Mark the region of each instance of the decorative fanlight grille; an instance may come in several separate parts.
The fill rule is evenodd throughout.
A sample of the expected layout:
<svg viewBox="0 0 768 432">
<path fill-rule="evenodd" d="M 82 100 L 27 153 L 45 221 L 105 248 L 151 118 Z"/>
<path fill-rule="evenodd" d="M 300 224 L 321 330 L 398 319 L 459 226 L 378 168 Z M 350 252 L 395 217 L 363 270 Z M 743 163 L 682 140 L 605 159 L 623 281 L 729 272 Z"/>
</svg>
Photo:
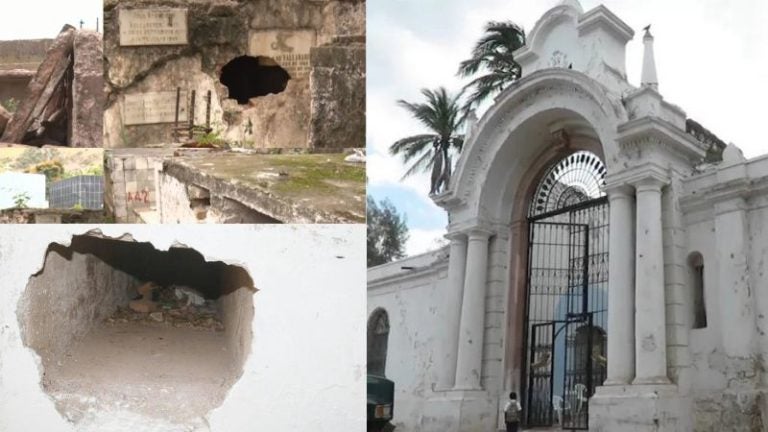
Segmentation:
<svg viewBox="0 0 768 432">
<path fill-rule="evenodd" d="M 566 157 L 550 168 L 539 184 L 534 195 L 529 212 L 529 216 L 535 216 L 571 206 L 583 202 L 598 198 L 605 195 L 604 190 L 606 171 L 604 164 L 594 153 L 584 151 L 580 151 Z"/>
</svg>

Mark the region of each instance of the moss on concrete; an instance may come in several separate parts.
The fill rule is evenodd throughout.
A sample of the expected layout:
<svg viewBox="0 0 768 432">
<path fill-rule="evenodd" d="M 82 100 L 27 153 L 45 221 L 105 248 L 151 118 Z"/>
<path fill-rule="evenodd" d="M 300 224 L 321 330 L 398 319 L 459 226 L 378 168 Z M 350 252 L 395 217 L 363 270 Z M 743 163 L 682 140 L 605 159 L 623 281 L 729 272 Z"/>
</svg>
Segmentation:
<svg viewBox="0 0 768 432">
<path fill-rule="evenodd" d="M 199 155 L 175 157 L 169 166 L 176 166 L 178 170 L 176 177 L 186 183 L 198 184 L 216 194 L 220 181 L 233 187 L 228 196 L 254 208 L 271 207 L 265 201 L 279 202 L 292 208 L 302 208 L 308 212 L 317 214 L 320 220 L 336 221 L 343 220 L 351 223 L 362 222 L 365 217 L 365 165 L 344 162 L 345 154 L 268 154 L 214 153 L 206 152 Z M 279 220 L 290 220 L 290 216 L 265 213 Z"/>
</svg>

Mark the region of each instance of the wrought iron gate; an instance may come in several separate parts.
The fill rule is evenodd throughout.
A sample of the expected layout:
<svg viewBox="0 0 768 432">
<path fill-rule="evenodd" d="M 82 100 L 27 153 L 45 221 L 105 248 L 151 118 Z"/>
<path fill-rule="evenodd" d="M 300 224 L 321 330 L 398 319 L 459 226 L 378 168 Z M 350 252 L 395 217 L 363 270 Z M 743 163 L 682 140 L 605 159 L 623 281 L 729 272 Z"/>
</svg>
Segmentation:
<svg viewBox="0 0 768 432">
<path fill-rule="evenodd" d="M 596 387 L 602 384 L 606 376 L 606 334 L 608 287 L 608 203 L 601 191 L 605 172 L 595 155 L 576 153 L 552 168 L 540 185 L 529 215 L 529 240 L 527 286 L 525 362 L 523 385 L 524 422 L 528 427 L 557 425 L 570 430 L 588 430 L 588 402 Z"/>
</svg>

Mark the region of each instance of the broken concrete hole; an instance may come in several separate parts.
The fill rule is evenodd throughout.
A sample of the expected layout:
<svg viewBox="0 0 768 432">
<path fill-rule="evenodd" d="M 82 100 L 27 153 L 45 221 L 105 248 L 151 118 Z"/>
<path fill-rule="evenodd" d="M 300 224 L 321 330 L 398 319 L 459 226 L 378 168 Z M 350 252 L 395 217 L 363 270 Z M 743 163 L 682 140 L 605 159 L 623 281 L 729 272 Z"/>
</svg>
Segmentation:
<svg viewBox="0 0 768 432">
<path fill-rule="evenodd" d="M 254 283 L 247 271 L 239 266 L 207 261 L 197 250 L 175 245 L 166 251 L 157 250 L 151 243 L 133 241 L 127 234 L 120 239 L 105 238 L 87 234 L 74 236 L 69 247 L 54 242 L 47 248 L 43 269 L 31 276 L 17 309 L 24 344 L 39 354 L 43 390 L 54 400 L 58 411 L 75 424 L 91 413 L 120 410 L 181 424 L 197 421 L 222 403 L 229 389 L 239 378 L 250 349 L 252 334 Z"/>
<path fill-rule="evenodd" d="M 239 56 L 222 67 L 220 82 L 229 89 L 229 98 L 235 99 L 241 105 L 247 104 L 251 98 L 281 93 L 285 90 L 288 82 L 291 78 L 287 71 L 281 67 L 272 58 L 261 56 L 257 57 L 247 56 Z"/>
</svg>

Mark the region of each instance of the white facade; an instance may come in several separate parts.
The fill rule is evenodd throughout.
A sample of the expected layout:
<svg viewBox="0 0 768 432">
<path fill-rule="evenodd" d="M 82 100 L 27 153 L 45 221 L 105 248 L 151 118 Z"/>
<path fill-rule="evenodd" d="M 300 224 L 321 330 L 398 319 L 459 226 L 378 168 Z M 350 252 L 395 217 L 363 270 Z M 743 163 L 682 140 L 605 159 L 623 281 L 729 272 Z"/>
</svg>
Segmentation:
<svg viewBox="0 0 768 432">
<path fill-rule="evenodd" d="M 727 146 L 720 163 L 702 164 L 713 143 L 691 124 L 684 111 L 666 101 L 658 91 L 651 33 L 644 34 L 645 54 L 642 86 L 634 88 L 626 79 L 625 46 L 635 33 L 603 5 L 585 12 L 575 0 L 567 1 L 545 13 L 528 36 L 528 44 L 516 54 L 525 76 L 505 90 L 471 130 L 447 191 L 432 198 L 449 213 L 448 248 L 369 270 L 368 311 L 383 308 L 389 314 L 390 328 L 386 375 L 396 383 L 395 423 L 405 431 L 490 431 L 503 425 L 500 412 L 509 391 L 521 391 L 528 240 L 528 204 L 543 172 L 566 155 L 585 149 L 599 156 L 608 170 L 605 189 L 610 208 L 607 380 L 589 400 L 589 426 L 592 431 L 756 431 L 768 423 L 764 376 L 768 360 L 766 327 L 768 271 L 768 157 L 745 161 L 737 147 Z M 701 254 L 707 327 L 694 329 L 695 304 L 693 258 Z"/>
<path fill-rule="evenodd" d="M 363 334 L 359 331 L 366 323 L 363 308 L 364 258 L 361 249 L 365 229 L 362 225 L 312 226 L 149 226 L 125 225 L 91 226 L 50 225 L 46 230 L 24 226 L 0 226 L 0 284 L 3 288 L 0 303 L 0 430 L 5 432 L 36 431 L 240 431 L 251 430 L 288 431 L 304 429 L 310 420 L 314 431 L 362 430 L 366 417 L 360 402 L 364 400 Z M 52 242 L 68 247 L 74 236 L 98 231 L 107 238 L 150 243 L 160 252 L 179 246 L 196 249 L 209 261 L 218 261 L 239 266 L 248 271 L 258 292 L 244 297 L 253 301 L 253 324 L 242 333 L 253 335 L 241 375 L 228 392 L 222 404 L 199 419 L 188 419 L 188 424 L 177 424 L 127 411 L 119 406 L 106 407 L 96 398 L 86 400 L 82 418 L 72 422 L 56 409 L 57 401 L 43 390 L 43 368 L 40 356 L 23 343 L 20 304 L 31 275 L 41 272 L 47 249 Z M 87 280 L 81 275 L 68 275 L 62 272 L 57 279 L 64 283 L 68 280 Z M 55 293 L 59 287 L 50 287 L 49 295 Z M 147 393 L 150 401 L 157 388 Z"/>
</svg>

